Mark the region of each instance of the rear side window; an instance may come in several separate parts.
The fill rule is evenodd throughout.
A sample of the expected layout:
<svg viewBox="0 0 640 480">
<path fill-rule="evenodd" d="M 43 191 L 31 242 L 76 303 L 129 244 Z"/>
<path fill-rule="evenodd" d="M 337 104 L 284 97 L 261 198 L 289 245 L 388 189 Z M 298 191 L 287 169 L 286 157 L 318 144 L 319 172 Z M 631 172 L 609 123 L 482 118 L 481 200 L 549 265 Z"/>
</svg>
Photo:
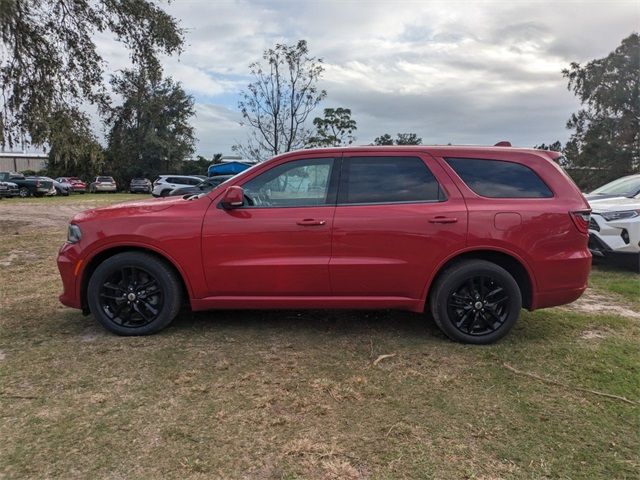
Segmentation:
<svg viewBox="0 0 640 480">
<path fill-rule="evenodd" d="M 438 201 L 444 200 L 444 195 L 436 179 L 422 160 L 417 157 L 352 157 L 344 158 L 341 176 L 339 203 L 344 204 L 401 203 Z"/>
<path fill-rule="evenodd" d="M 446 158 L 447 162 L 470 189 L 479 195 L 491 198 L 549 198 L 554 196 L 549 188 L 537 174 L 530 168 L 521 164 L 505 161 L 495 160 L 460 158 Z"/>
</svg>

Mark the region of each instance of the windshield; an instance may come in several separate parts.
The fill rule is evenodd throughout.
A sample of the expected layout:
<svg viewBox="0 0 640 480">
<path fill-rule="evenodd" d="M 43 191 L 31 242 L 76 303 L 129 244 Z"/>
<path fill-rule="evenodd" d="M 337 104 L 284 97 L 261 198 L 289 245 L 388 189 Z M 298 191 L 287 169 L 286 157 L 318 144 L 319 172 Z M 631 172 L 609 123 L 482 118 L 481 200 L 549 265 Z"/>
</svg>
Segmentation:
<svg viewBox="0 0 640 480">
<path fill-rule="evenodd" d="M 630 197 L 636 195 L 640 190 L 640 176 L 633 176 L 620 178 L 594 190 L 591 194 L 596 195 L 616 195 Z"/>
</svg>

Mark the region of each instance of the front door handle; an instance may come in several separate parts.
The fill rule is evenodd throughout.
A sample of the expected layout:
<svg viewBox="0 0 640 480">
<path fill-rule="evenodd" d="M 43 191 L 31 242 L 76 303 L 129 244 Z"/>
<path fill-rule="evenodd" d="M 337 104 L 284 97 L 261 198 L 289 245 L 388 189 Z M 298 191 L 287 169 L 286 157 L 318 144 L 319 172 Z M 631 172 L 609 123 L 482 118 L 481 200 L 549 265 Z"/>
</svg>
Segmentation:
<svg viewBox="0 0 640 480">
<path fill-rule="evenodd" d="M 429 218 L 429 223 L 440 224 L 448 224 L 457 223 L 458 219 L 454 217 L 436 216 L 430 219 Z"/>
<path fill-rule="evenodd" d="M 325 220 L 309 219 L 303 219 L 298 221 L 297 220 L 297 224 L 301 226 L 321 226 L 325 224 L 326 222 Z"/>
</svg>

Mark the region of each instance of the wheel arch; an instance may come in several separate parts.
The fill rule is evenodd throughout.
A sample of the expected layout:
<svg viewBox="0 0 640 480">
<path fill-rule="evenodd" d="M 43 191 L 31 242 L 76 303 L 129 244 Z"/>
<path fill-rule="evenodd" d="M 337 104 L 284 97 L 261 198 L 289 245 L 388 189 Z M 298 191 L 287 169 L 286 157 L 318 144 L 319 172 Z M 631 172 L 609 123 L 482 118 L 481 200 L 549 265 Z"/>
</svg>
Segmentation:
<svg viewBox="0 0 640 480">
<path fill-rule="evenodd" d="M 136 245 L 118 245 L 98 252 L 91 257 L 84 268 L 80 280 L 80 301 L 83 312 L 88 313 L 89 311 L 87 296 L 87 288 L 91 277 L 98 266 L 107 259 L 117 254 L 126 252 L 137 251 L 143 253 L 149 254 L 164 262 L 173 271 L 181 286 L 184 300 L 190 306 L 190 302 L 191 296 L 188 282 L 183 272 L 173 260 L 167 255 L 155 249 L 146 246 Z"/>
<path fill-rule="evenodd" d="M 459 253 L 448 259 L 439 267 L 427 286 L 425 297 L 425 308 L 433 289 L 432 288 L 436 283 L 439 277 L 452 265 L 466 260 L 483 260 L 488 261 L 500 266 L 509 272 L 514 278 L 520 290 L 522 297 L 522 307 L 530 310 L 533 304 L 534 288 L 535 282 L 532 274 L 524 261 L 511 253 L 497 250 L 485 249 L 476 249 Z"/>
</svg>

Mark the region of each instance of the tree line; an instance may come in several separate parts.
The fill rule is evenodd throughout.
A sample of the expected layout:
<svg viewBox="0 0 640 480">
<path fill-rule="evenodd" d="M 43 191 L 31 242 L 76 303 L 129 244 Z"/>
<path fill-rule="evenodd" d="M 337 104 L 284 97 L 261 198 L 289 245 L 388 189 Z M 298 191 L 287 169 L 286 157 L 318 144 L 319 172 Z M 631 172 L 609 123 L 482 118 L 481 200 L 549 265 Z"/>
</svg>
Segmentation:
<svg viewBox="0 0 640 480">
<path fill-rule="evenodd" d="M 0 5 L 0 34 L 4 55 L 0 62 L 0 89 L 3 97 L 0 115 L 0 146 L 11 149 L 24 144 L 49 149 L 48 175 L 75 175 L 87 177 L 102 173 L 111 174 L 121 181 L 136 176 L 152 176 L 162 173 L 203 173 L 207 165 L 220 157 L 191 159 L 195 149 L 195 135 L 191 121 L 194 114 L 194 100 L 179 83 L 164 75 L 160 60 L 162 55 L 177 55 L 184 49 L 184 32 L 177 20 L 149 0 L 97 0 L 93 2 L 77 2 L 4 0 Z M 279 43 L 263 52 L 262 59 L 249 65 L 250 82 L 240 94 L 238 107 L 248 138 L 232 148 L 247 158 L 261 161 L 281 153 L 302 148 L 351 145 L 356 141 L 357 123 L 348 107 L 324 108 L 320 117 L 313 114 L 329 94 L 319 86 L 324 70 L 324 61 L 312 55 L 305 39 L 290 45 Z M 562 72 L 571 91 L 580 99 L 583 107 L 566 122 L 572 134 L 565 146 L 557 142 L 537 146 L 564 152 L 563 165 L 578 175 L 582 184 L 601 182 L 640 170 L 640 37 L 633 32 L 607 57 L 584 64 L 573 63 Z M 108 75 L 94 40 L 97 33 L 109 32 L 128 50 L 131 67 Z M 374 145 L 419 145 L 423 140 L 415 133 L 382 134 L 375 138 Z M 97 122 L 105 130 L 105 141 L 101 143 L 94 129 Z"/>
</svg>

